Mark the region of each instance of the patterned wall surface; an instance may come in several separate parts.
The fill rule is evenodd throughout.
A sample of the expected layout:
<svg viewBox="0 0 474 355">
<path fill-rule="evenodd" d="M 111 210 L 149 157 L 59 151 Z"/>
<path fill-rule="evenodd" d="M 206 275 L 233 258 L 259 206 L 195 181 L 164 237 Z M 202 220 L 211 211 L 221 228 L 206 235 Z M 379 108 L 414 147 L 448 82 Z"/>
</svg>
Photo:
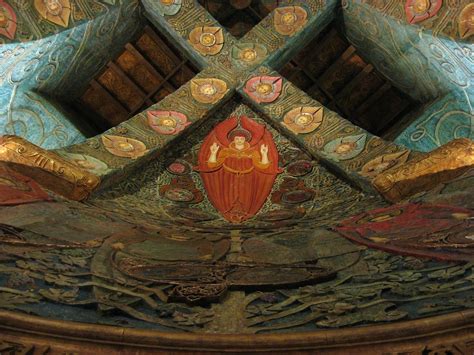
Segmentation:
<svg viewBox="0 0 474 355">
<path fill-rule="evenodd" d="M 34 0 L 6 0 L 0 2 L 0 43 L 3 44 L 7 43 L 32 41 L 52 36 L 58 33 L 75 27 L 89 21 L 103 16 L 107 16 L 117 8 L 124 6 L 128 6 L 136 1 L 127 0 L 123 1 L 109 0 L 98 1 L 94 0 L 50 0 L 46 1 Z"/>
<path fill-rule="evenodd" d="M 4 134 L 16 134 L 46 148 L 57 148 L 83 141 L 85 137 L 83 132 L 85 128 L 80 118 L 72 116 L 62 104 L 77 98 L 90 80 L 123 46 L 136 32 L 141 26 L 137 3 L 131 3 L 108 10 L 107 15 L 79 25 L 44 39 L 30 42 L 4 45 L 0 47 L 0 104 L 0 131 Z"/>
<path fill-rule="evenodd" d="M 402 132 L 396 141 L 416 150 L 429 151 L 457 137 L 474 137 L 474 118 L 473 114 L 474 90 L 474 47 L 471 43 L 472 35 L 467 34 L 464 40 L 453 40 L 442 33 L 443 29 L 451 31 L 463 20 L 457 19 L 455 15 L 462 8 L 462 4 L 453 5 L 449 3 L 445 4 L 446 11 L 439 14 L 431 19 L 426 20 L 427 28 L 411 24 L 404 18 L 397 20 L 391 16 L 402 17 L 401 1 L 391 1 L 375 5 L 357 1 L 345 1 L 343 8 L 343 14 L 347 37 L 370 62 L 398 88 L 419 101 L 432 104 L 426 107 L 406 130 Z M 446 124 L 447 116 L 451 122 Z M 425 24 L 425 20 L 419 24 Z"/>
<path fill-rule="evenodd" d="M 416 319 L 474 308 L 472 213 L 469 193 L 472 177 L 469 160 L 452 174 L 457 179 L 397 205 L 390 205 L 372 188 L 371 181 L 385 171 L 425 156 L 372 135 L 318 103 L 278 74 L 277 68 L 333 18 L 336 2 L 323 3 L 317 0 L 288 0 L 239 41 L 230 35 L 193 0 L 166 0 L 144 3 L 150 20 L 187 49 L 205 68 L 177 91 L 133 118 L 86 142 L 57 150 L 66 160 L 63 167 L 58 156 L 2 141 L 7 157 L 33 158 L 32 168 L 62 177 L 65 169 L 75 186 L 96 188 L 99 178 L 87 180 L 86 170 L 103 179 L 99 190 L 83 203 L 67 201 L 29 178 L 2 165 L 0 204 L 0 307 L 55 319 L 178 332 L 244 334 L 294 332 L 367 325 Z M 208 200 L 199 174 L 194 170 L 201 142 L 217 123 L 233 114 L 247 114 L 268 127 L 277 144 L 281 171 L 261 211 L 243 223 L 227 223 Z M 19 65 L 4 64 L 8 85 L 28 92 L 32 87 L 50 95 L 55 91 L 74 97 L 75 72 L 90 74 L 97 69 L 85 48 L 106 47 L 98 22 L 91 22 L 42 40 L 42 45 L 20 44 Z M 421 73 L 417 81 L 404 83 L 417 97 L 432 98 L 451 91 L 453 84 L 442 81 L 449 76 L 441 70 L 435 84 Z M 116 38 L 127 40 L 139 23 L 125 7 L 117 10 L 113 23 L 117 26 Z M 346 4 L 345 13 L 359 26 L 360 38 L 368 38 L 370 11 L 361 5 Z M 78 34 L 69 55 L 55 55 L 60 40 Z M 55 66 L 48 62 L 59 57 L 68 59 L 53 76 Z M 91 43 L 81 41 L 90 30 L 94 35 Z M 81 60 L 90 59 L 91 65 L 81 72 Z M 467 146 L 465 156 L 473 150 L 471 142 L 459 142 Z M 111 46 L 118 44 L 114 37 L 107 37 Z M 389 66 L 391 75 L 399 76 L 399 72 Z M 397 61 L 408 68 L 410 60 Z M 356 32 L 348 34 L 355 43 Z"/>
</svg>

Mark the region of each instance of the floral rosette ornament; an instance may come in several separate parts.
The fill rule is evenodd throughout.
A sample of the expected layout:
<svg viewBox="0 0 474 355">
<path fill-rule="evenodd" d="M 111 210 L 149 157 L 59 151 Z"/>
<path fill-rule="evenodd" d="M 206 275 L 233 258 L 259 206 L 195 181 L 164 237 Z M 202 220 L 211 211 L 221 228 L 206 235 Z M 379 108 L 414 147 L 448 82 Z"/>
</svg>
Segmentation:
<svg viewBox="0 0 474 355">
<path fill-rule="evenodd" d="M 218 27 L 214 27 L 200 26 L 202 27 L 197 27 L 192 30 L 189 35 L 189 41 L 196 50 L 204 56 L 209 55 L 215 55 L 219 53 L 222 49 L 224 44 L 224 36 L 222 28 Z"/>
<path fill-rule="evenodd" d="M 158 0 L 156 4 L 158 8 L 158 12 L 162 15 L 172 16 L 177 14 L 180 10 L 182 6 L 182 0 Z"/>
<path fill-rule="evenodd" d="M 194 99 L 200 103 L 211 104 L 215 103 L 222 99 L 228 91 L 226 82 L 222 80 L 214 78 L 208 78 L 204 79 L 191 79 L 191 93 Z"/>
<path fill-rule="evenodd" d="M 423 21 L 432 17 L 436 15 L 440 9 L 442 5 L 442 0 L 407 0 L 405 6 L 405 10 L 407 21 L 412 24 Z"/>
<path fill-rule="evenodd" d="M 361 134 L 352 136 L 342 137 L 335 139 L 326 144 L 323 149 L 323 154 L 332 159 L 336 161 L 348 160 L 353 158 L 360 154 L 364 148 L 366 143 L 367 135 L 365 134 Z"/>
<path fill-rule="evenodd" d="M 169 135 L 176 135 L 187 127 L 191 124 L 185 115 L 179 112 L 173 111 L 157 111 L 147 111 L 148 125 L 155 131 L 160 134 Z"/>
<path fill-rule="evenodd" d="M 240 64 L 246 65 L 250 65 L 258 63 L 262 61 L 267 55 L 267 48 L 263 45 L 259 44 L 247 43 L 238 43 L 232 47 L 231 54 L 232 59 Z"/>
<path fill-rule="evenodd" d="M 386 171 L 392 168 L 400 166 L 406 162 L 408 158 L 410 151 L 406 150 L 405 151 L 382 155 L 370 161 L 363 166 L 361 170 L 361 175 L 371 178 L 374 178 L 381 173 Z"/>
<path fill-rule="evenodd" d="M 104 135 L 102 137 L 102 141 L 107 151 L 116 156 L 134 159 L 136 159 L 142 156 L 148 152 L 144 143 L 138 140 L 120 136 Z"/>
<path fill-rule="evenodd" d="M 88 171 L 96 175 L 104 175 L 110 171 L 111 169 L 108 168 L 107 164 L 103 162 L 98 159 L 88 155 L 82 154 L 68 153 L 64 153 L 63 156 L 79 167 Z"/>
<path fill-rule="evenodd" d="M 10 39 L 14 39 L 16 31 L 17 25 L 17 18 L 15 13 L 10 5 L 0 0 L 0 34 Z"/>
<path fill-rule="evenodd" d="M 254 101 L 258 103 L 269 103 L 273 102 L 280 96 L 282 88 L 282 83 L 283 81 L 281 77 L 261 76 L 257 76 L 259 77 L 254 77 L 248 80 L 244 88 L 244 92 Z"/>
<path fill-rule="evenodd" d="M 34 5 L 40 16 L 49 21 L 57 25 L 64 27 L 68 27 L 71 10 L 70 0 L 34 0 Z"/>
<path fill-rule="evenodd" d="M 289 6 L 275 9 L 274 21 L 274 25 L 275 29 L 279 34 L 287 36 L 292 36 L 304 26 L 307 22 L 308 15 L 306 10 L 299 6 Z"/>
<path fill-rule="evenodd" d="M 459 30 L 459 34 L 462 39 L 468 38 L 474 34 L 474 3 L 470 3 L 472 4 L 469 4 L 461 11 L 458 22 Z"/>
<path fill-rule="evenodd" d="M 283 123 L 289 130 L 296 134 L 313 132 L 316 129 L 322 124 L 323 120 L 323 107 L 298 107 L 291 110 L 284 116 Z"/>
</svg>

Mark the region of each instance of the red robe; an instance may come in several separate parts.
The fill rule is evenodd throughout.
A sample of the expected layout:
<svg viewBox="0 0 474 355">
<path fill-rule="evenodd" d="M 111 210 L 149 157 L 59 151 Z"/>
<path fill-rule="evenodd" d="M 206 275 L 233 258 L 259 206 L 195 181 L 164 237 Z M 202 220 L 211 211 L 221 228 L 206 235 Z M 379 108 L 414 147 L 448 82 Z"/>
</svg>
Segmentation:
<svg viewBox="0 0 474 355">
<path fill-rule="evenodd" d="M 241 126 L 252 133 L 252 138 L 250 142 L 246 142 L 243 150 L 237 150 L 227 137 L 228 133 L 237 126 L 237 117 L 232 117 L 222 122 L 206 137 L 199 154 L 199 170 L 209 199 L 216 209 L 229 221 L 233 223 L 240 223 L 252 217 L 261 209 L 272 189 L 276 176 L 281 171 L 278 167 L 278 152 L 270 132 L 265 127 L 246 117 L 241 117 Z M 209 162 L 210 154 L 210 147 L 216 142 L 220 147 L 217 155 L 217 162 L 213 163 Z M 268 145 L 268 164 L 262 164 L 260 149 L 262 144 Z"/>
</svg>

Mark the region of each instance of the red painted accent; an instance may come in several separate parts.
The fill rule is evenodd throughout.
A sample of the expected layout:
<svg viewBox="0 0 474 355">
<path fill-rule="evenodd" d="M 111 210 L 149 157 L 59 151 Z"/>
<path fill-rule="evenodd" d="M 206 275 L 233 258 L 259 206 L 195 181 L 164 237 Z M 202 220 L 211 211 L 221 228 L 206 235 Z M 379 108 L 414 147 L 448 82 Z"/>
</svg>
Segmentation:
<svg viewBox="0 0 474 355">
<path fill-rule="evenodd" d="M 237 117 L 232 117 L 220 123 L 207 137 L 202 144 L 199 154 L 199 166 L 195 169 L 200 172 L 209 199 L 216 209 L 222 214 L 224 218 L 233 223 L 240 223 L 252 217 L 260 210 L 271 191 L 277 174 L 281 172 L 278 166 L 279 155 L 271 133 L 262 125 L 246 117 L 241 117 L 241 127 L 252 133 L 252 138 L 246 150 L 238 151 L 233 149 L 228 137 L 229 132 L 236 128 L 238 123 Z M 262 144 L 268 145 L 268 158 L 270 162 L 266 168 L 254 163 L 257 157 L 259 162 L 261 158 L 260 148 Z M 213 164 L 208 163 L 210 156 L 210 148 L 215 142 L 220 146 L 217 156 L 217 163 Z"/>
<path fill-rule="evenodd" d="M 48 194 L 33 180 L 8 168 L 0 166 L 0 206 L 16 205 L 42 201 L 50 201 L 52 200 Z"/>
<path fill-rule="evenodd" d="M 405 255 L 426 257 L 443 260 L 474 260 L 474 226 L 473 222 L 474 211 L 460 207 L 447 205 L 415 204 L 407 204 L 405 205 L 395 205 L 385 208 L 378 209 L 361 214 L 342 222 L 334 229 L 348 239 L 373 248 Z"/>
<path fill-rule="evenodd" d="M 413 9 L 417 0 L 407 0 L 405 4 L 405 11 L 406 17 L 408 22 L 412 24 L 423 21 L 430 18 L 435 16 L 441 8 L 442 4 L 442 0 L 429 0 L 430 6 L 425 13 L 420 14 L 416 14 L 416 13 Z"/>
</svg>

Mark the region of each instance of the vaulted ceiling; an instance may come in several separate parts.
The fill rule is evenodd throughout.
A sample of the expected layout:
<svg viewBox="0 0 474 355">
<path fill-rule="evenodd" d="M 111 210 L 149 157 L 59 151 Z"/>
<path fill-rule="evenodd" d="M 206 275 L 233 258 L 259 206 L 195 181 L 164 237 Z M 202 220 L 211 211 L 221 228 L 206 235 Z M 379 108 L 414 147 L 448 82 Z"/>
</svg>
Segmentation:
<svg viewBox="0 0 474 355">
<path fill-rule="evenodd" d="M 381 137 L 393 126 L 404 120 L 407 115 L 417 109 L 419 104 L 396 88 L 367 61 L 362 58 L 360 54 L 346 39 L 340 23 L 334 22 L 306 46 L 301 48 L 297 54 L 281 69 L 281 74 L 312 97 L 357 125 Z M 196 75 L 198 70 L 180 51 L 177 45 L 154 29 L 151 25 L 147 25 L 135 41 L 125 45 L 121 54 L 114 60 L 109 62 L 100 74 L 93 80 L 76 105 L 76 109 L 83 112 L 97 129 L 99 133 L 126 120 L 170 94 Z M 278 1 L 263 2 L 257 1 L 231 1 L 227 3 L 221 1 L 199 0 L 235 37 L 241 37 L 277 6 Z"/>
</svg>

